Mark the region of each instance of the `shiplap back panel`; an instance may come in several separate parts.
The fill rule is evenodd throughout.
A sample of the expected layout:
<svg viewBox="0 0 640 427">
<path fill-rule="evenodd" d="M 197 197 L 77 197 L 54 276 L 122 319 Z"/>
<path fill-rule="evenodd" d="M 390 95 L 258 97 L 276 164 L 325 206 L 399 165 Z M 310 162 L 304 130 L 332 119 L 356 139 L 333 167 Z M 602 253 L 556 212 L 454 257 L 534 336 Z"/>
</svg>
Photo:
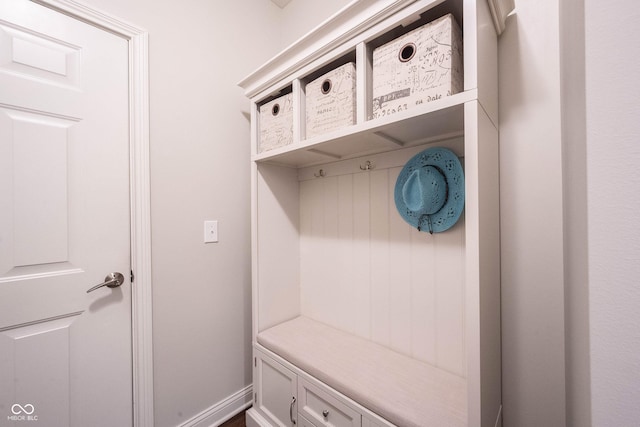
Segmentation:
<svg viewBox="0 0 640 427">
<path fill-rule="evenodd" d="M 300 181 L 300 248 L 301 312 L 307 316 L 374 341 L 400 352 L 460 375 L 466 376 L 464 316 L 464 217 L 449 231 L 432 235 L 416 231 L 404 222 L 396 210 L 393 196 L 395 183 L 401 167 L 391 167 Z"/>
</svg>

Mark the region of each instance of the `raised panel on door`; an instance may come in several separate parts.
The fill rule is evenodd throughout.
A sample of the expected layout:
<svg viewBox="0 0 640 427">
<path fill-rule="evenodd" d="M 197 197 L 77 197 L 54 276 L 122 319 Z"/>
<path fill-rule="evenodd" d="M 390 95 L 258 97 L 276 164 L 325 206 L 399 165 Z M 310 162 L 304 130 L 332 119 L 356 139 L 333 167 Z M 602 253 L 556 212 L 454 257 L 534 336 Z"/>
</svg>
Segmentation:
<svg viewBox="0 0 640 427">
<path fill-rule="evenodd" d="M 5 406 L 0 423 L 11 421 L 46 421 L 48 426 L 70 426 L 69 401 L 71 388 L 69 359 L 71 330 L 80 313 L 63 318 L 16 328 L 0 332 L 0 359 L 4 368 L 0 368 L 0 402 L 13 402 Z M 11 386 L 15 378 L 20 378 L 19 383 Z M 5 368 L 11 366 L 12 372 Z"/>
<path fill-rule="evenodd" d="M 297 411 L 297 375 L 285 367 L 262 352 L 256 351 L 256 358 L 257 380 L 255 385 L 257 389 L 256 409 L 275 426 L 290 427 L 296 425 Z"/>
</svg>

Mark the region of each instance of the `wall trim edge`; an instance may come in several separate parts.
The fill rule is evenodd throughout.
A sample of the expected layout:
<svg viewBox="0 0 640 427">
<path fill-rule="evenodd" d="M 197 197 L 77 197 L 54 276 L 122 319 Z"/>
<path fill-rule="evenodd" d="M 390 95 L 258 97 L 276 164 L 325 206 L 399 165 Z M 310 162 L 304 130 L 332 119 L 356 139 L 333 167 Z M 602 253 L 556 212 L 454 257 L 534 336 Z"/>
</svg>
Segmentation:
<svg viewBox="0 0 640 427">
<path fill-rule="evenodd" d="M 135 275 L 135 281 L 132 285 L 132 318 L 133 418 L 133 427 L 154 427 L 152 315 L 150 185 L 149 150 L 149 95 L 148 32 L 144 29 L 130 24 L 109 14 L 87 6 L 73 0 L 31 0 L 36 3 L 112 33 L 128 41 L 129 61 L 129 127 L 130 163 L 131 267 Z"/>
<path fill-rule="evenodd" d="M 180 425 L 177 427 L 209 427 L 218 426 L 244 410 L 251 406 L 253 401 L 253 386 L 251 384 L 236 392 L 211 406 Z"/>
</svg>

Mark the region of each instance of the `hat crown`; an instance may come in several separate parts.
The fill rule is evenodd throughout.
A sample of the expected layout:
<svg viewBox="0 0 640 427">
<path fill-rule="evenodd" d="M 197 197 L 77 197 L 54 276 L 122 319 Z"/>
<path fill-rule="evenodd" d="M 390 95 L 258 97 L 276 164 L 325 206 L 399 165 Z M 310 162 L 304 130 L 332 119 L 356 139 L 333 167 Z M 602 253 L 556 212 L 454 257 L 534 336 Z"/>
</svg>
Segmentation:
<svg viewBox="0 0 640 427">
<path fill-rule="evenodd" d="M 407 223 L 421 231 L 432 233 L 439 233 L 447 230 L 455 224 L 461 216 L 464 208 L 465 194 L 464 174 L 460 160 L 454 152 L 444 147 L 432 147 L 424 150 L 410 158 L 403 167 L 398 176 L 394 190 L 394 199 L 397 210 L 400 215 Z"/>
<path fill-rule="evenodd" d="M 408 210 L 417 215 L 432 215 L 439 211 L 445 204 L 447 197 L 447 182 L 442 172 L 435 167 L 430 165 L 425 165 L 412 171 L 406 180 L 402 188 L 402 196 L 404 204 Z"/>
</svg>

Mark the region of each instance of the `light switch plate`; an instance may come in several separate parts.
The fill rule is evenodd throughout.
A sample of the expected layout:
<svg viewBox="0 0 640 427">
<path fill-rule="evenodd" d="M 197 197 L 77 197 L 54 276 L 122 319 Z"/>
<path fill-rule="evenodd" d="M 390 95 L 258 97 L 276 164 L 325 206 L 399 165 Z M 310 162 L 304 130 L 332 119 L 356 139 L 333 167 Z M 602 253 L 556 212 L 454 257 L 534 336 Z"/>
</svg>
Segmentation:
<svg viewBox="0 0 640 427">
<path fill-rule="evenodd" d="M 208 221 L 204 221 L 204 243 L 213 243 L 218 242 L 218 220 L 210 220 Z"/>
</svg>

